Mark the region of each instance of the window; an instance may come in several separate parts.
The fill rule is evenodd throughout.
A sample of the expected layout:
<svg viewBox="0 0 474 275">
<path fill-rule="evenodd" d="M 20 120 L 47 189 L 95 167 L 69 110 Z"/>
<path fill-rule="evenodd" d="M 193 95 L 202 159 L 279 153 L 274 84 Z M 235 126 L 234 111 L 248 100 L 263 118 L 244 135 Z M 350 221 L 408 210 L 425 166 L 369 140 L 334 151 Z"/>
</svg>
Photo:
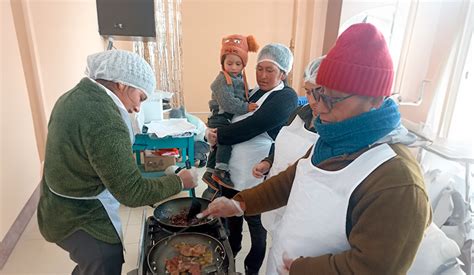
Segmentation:
<svg viewBox="0 0 474 275">
<path fill-rule="evenodd" d="M 394 0 L 388 1 L 375 1 L 364 3 L 357 1 L 344 1 L 343 4 L 341 14 L 341 22 L 339 31 L 339 35 L 350 26 L 354 24 L 363 22 L 370 23 L 377 27 L 383 34 L 387 42 L 392 58 L 395 70 L 397 69 L 400 58 L 408 20 L 411 2 L 410 1 Z"/>
<path fill-rule="evenodd" d="M 454 140 L 470 142 L 473 147 L 472 149 L 474 152 L 474 127 L 472 127 L 472 119 L 474 116 L 474 107 L 473 109 L 474 100 L 474 37 L 471 32 L 471 37 L 469 41 L 469 49 L 460 80 L 458 92 L 453 110 L 453 114 L 448 133 L 448 138 Z"/>
</svg>

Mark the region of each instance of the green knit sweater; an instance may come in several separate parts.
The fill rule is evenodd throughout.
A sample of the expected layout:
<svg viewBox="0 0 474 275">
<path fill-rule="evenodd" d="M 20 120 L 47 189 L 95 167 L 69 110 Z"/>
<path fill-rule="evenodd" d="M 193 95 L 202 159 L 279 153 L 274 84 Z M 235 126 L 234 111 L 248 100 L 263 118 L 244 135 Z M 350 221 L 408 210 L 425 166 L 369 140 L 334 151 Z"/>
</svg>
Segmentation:
<svg viewBox="0 0 474 275">
<path fill-rule="evenodd" d="M 121 242 L 100 201 L 96 200 L 76 200 L 61 197 L 52 193 L 49 188 L 60 194 L 75 197 L 95 196 L 107 188 L 120 203 L 130 207 L 135 207 L 153 204 L 181 191 L 181 182 L 178 176 L 169 176 L 153 179 L 143 178 L 133 157 L 128 130 L 116 105 L 103 89 L 89 79 L 83 78 L 77 86 L 60 97 L 54 107 L 49 121 L 45 160 L 44 173 L 41 183 L 41 195 L 38 207 L 38 221 L 40 230 L 45 239 L 51 242 L 59 242 L 78 230 L 83 230 L 98 239 L 111 244 Z"/>
</svg>

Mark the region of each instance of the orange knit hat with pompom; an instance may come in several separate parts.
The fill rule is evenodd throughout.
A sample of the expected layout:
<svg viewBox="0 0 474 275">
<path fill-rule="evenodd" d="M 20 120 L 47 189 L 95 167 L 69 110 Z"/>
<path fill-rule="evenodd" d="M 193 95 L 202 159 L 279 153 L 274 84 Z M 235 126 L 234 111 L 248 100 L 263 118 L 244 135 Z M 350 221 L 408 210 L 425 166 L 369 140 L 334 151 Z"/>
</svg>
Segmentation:
<svg viewBox="0 0 474 275">
<path fill-rule="evenodd" d="M 235 35 L 230 35 L 222 39 L 222 48 L 221 46 L 220 60 L 222 65 L 224 60 L 227 54 L 234 54 L 240 57 L 243 63 L 244 67 L 246 66 L 248 59 L 248 52 L 257 52 L 259 46 L 255 39 L 252 35 L 246 36 L 234 34 Z"/>
</svg>

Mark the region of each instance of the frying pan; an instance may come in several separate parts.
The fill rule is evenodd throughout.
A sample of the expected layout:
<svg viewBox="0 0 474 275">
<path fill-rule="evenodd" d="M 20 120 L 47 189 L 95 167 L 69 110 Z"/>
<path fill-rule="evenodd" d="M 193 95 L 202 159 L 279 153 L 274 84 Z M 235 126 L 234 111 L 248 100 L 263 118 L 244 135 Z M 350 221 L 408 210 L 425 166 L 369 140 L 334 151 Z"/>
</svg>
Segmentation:
<svg viewBox="0 0 474 275">
<path fill-rule="evenodd" d="M 155 274 L 166 274 L 166 260 L 179 255 L 179 251 L 175 247 L 176 244 L 184 243 L 192 245 L 201 244 L 207 245 L 208 249 L 212 252 L 213 263 L 202 268 L 201 274 L 206 274 L 220 271 L 226 257 L 226 255 L 223 244 L 213 237 L 202 233 L 192 232 L 194 233 L 180 233 L 175 235 L 170 238 L 165 238 L 159 241 L 150 249 L 147 259 L 150 270 Z"/>
<path fill-rule="evenodd" d="M 184 210 L 189 211 L 193 198 L 189 197 L 182 198 L 178 198 L 167 201 L 157 206 L 154 211 L 154 217 L 162 227 L 174 232 L 178 231 L 189 226 L 185 225 L 178 225 L 171 223 L 170 218 L 172 216 L 178 214 Z M 211 219 L 204 219 L 197 223 L 190 226 L 190 228 L 194 228 L 213 224 L 217 221 L 216 217 Z M 197 197 L 194 199 L 198 200 L 201 205 L 201 209 L 206 209 L 210 201 L 206 199 Z"/>
</svg>

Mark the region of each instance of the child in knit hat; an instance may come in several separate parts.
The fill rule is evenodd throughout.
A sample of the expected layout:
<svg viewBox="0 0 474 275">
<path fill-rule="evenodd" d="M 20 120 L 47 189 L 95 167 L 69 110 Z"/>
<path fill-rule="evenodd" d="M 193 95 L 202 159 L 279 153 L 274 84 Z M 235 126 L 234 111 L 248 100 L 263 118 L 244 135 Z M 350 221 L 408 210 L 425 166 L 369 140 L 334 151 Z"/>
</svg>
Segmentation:
<svg viewBox="0 0 474 275">
<path fill-rule="evenodd" d="M 212 95 L 209 105 L 212 114 L 208 120 L 208 127 L 215 128 L 230 124 L 231 120 L 234 115 L 240 115 L 257 110 L 258 104 L 248 102 L 248 87 L 244 69 L 248 60 L 248 52 L 256 52 L 259 48 L 253 36 L 231 35 L 222 39 L 222 45 L 220 55 L 220 59 L 222 70 L 217 76 L 211 85 Z M 228 145 L 224 145 L 218 144 L 211 152 L 208 159 L 207 171 L 203 176 L 203 181 L 207 183 L 212 189 L 219 190 L 219 184 L 232 189 L 234 186 L 230 178 L 228 163 L 231 155 L 232 146 Z"/>
</svg>

